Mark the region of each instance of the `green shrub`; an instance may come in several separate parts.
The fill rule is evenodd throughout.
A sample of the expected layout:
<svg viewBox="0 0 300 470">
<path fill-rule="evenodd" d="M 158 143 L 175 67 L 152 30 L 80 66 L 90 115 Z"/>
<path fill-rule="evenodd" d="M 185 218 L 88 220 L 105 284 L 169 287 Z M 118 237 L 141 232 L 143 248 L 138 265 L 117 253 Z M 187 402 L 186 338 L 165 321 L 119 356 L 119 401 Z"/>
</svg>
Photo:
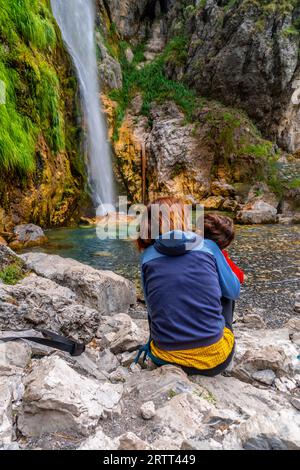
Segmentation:
<svg viewBox="0 0 300 470">
<path fill-rule="evenodd" d="M 189 45 L 187 37 L 183 36 L 177 36 L 170 41 L 165 50 L 163 55 L 165 62 L 170 62 L 177 66 L 180 66 L 185 64 L 188 57 L 188 45 Z"/>
<path fill-rule="evenodd" d="M 257 157 L 265 158 L 269 157 L 271 152 L 272 144 L 271 142 L 264 142 L 266 143 L 256 144 L 250 144 L 242 148 L 242 153 L 248 154 Z"/>
<path fill-rule="evenodd" d="M 165 65 L 167 60 L 174 51 L 174 41 L 173 46 L 169 47 L 151 63 L 141 66 L 138 65 L 144 60 L 144 45 L 139 46 L 134 52 L 134 59 L 132 63 L 128 63 L 124 55 L 125 44 L 121 48 L 121 61 L 123 73 L 123 88 L 120 90 L 113 90 L 110 95 L 118 104 L 115 114 L 115 130 L 114 139 L 118 140 L 118 130 L 124 118 L 127 109 L 135 93 L 138 91 L 142 94 L 143 102 L 141 114 L 150 117 L 150 109 L 153 102 L 162 103 L 169 100 L 174 101 L 182 110 L 190 120 L 196 105 L 196 96 L 194 92 L 190 90 L 182 83 L 168 79 L 165 73 Z"/>
<path fill-rule="evenodd" d="M 300 178 L 294 178 L 289 184 L 289 188 L 292 189 L 299 189 L 300 187 Z"/>
<path fill-rule="evenodd" d="M 300 32 L 295 26 L 288 26 L 290 27 L 286 27 L 283 31 L 282 29 L 282 34 L 285 36 L 299 36 Z"/>
<path fill-rule="evenodd" d="M 6 267 L 1 271 L 0 272 L 0 280 L 2 280 L 4 284 L 10 285 L 14 285 L 18 282 L 25 277 L 25 275 L 20 264 L 16 262 Z"/>
</svg>

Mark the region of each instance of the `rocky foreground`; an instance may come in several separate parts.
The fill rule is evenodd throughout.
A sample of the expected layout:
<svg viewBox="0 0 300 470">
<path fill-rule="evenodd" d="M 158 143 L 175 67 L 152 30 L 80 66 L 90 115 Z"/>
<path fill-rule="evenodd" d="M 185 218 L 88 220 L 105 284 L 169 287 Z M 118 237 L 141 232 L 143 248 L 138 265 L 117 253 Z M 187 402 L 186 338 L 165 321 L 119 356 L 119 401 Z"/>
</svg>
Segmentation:
<svg viewBox="0 0 300 470">
<path fill-rule="evenodd" d="M 0 284 L 0 328 L 4 337 L 9 329 L 47 328 L 87 344 L 86 353 L 76 358 L 43 346 L 23 341 L 0 343 L 0 449 L 76 449 L 119 450 L 151 449 L 155 450 L 190 449 L 300 449 L 300 332 L 299 299 L 296 304 L 295 316 L 281 329 L 267 330 L 260 317 L 248 314 L 236 325 L 237 351 L 231 370 L 216 378 L 189 377 L 179 368 L 172 366 L 156 368 L 150 363 L 134 365 L 135 349 L 148 339 L 147 321 L 140 319 L 132 320 L 128 313 L 138 308 L 134 306 L 136 299 L 133 285 L 125 279 L 110 272 L 98 271 L 75 261 L 38 253 L 32 253 L 17 257 L 8 247 L 0 246 L 0 270 L 14 263 L 21 265 L 23 276 L 15 285 Z"/>
</svg>

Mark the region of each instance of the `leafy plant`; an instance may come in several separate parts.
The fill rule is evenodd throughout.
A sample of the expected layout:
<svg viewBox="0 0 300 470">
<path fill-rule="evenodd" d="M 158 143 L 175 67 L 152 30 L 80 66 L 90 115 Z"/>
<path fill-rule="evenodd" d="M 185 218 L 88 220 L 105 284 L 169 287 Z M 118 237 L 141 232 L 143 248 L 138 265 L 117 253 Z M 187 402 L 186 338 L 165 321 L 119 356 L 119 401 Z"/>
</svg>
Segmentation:
<svg viewBox="0 0 300 470">
<path fill-rule="evenodd" d="M 300 187 L 300 178 L 294 178 L 289 184 L 289 188 L 292 189 L 299 189 Z"/>
<path fill-rule="evenodd" d="M 242 152 L 246 153 L 247 154 L 252 155 L 257 157 L 266 158 L 270 156 L 272 144 L 271 142 L 264 142 L 266 143 L 256 144 L 250 144 L 242 148 Z"/>
<path fill-rule="evenodd" d="M 174 51 L 174 41 L 171 46 L 167 47 L 164 52 L 160 55 L 152 62 L 146 65 L 142 64 L 144 57 L 144 45 L 138 46 L 134 51 L 134 58 L 131 64 L 126 59 L 124 52 L 125 44 L 121 45 L 121 61 L 123 73 L 123 88 L 120 90 L 113 90 L 110 95 L 118 104 L 115 114 L 115 133 L 113 137 L 117 141 L 119 128 L 124 118 L 127 109 L 135 93 L 139 91 L 143 98 L 143 102 L 141 114 L 150 117 L 150 110 L 153 102 L 162 103 L 169 100 L 174 101 L 184 112 L 189 120 L 190 119 L 196 106 L 196 96 L 194 92 L 190 90 L 182 83 L 168 79 L 165 73 L 165 63 Z M 175 46 L 178 47 L 178 41 Z"/>
<path fill-rule="evenodd" d="M 1 271 L 0 272 L 0 280 L 2 280 L 4 284 L 10 285 L 14 285 L 18 282 L 25 277 L 22 267 L 19 263 L 16 262 L 6 267 Z"/>
</svg>

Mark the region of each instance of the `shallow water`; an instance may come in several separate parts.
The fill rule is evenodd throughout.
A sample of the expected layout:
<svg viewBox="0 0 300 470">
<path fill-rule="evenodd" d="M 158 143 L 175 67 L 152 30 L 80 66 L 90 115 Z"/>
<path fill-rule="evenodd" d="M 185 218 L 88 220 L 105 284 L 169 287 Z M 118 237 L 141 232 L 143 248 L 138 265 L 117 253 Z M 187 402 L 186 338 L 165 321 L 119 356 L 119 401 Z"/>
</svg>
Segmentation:
<svg viewBox="0 0 300 470">
<path fill-rule="evenodd" d="M 230 250 L 233 259 L 245 272 L 248 278 L 244 287 L 243 285 L 241 298 L 237 303 L 237 314 L 258 309 L 270 326 L 282 325 L 294 312 L 294 295 L 296 290 L 300 291 L 300 249 L 300 226 L 291 226 L 269 225 L 266 226 L 237 227 L 237 237 Z M 50 254 L 58 254 L 64 257 L 70 257 L 99 269 L 112 270 L 134 281 L 138 288 L 140 275 L 139 262 L 140 256 L 133 242 L 121 240 L 98 240 L 95 227 L 80 227 L 73 229 L 66 228 L 47 231 L 47 235 L 50 241 L 49 245 L 35 249 Z"/>
</svg>

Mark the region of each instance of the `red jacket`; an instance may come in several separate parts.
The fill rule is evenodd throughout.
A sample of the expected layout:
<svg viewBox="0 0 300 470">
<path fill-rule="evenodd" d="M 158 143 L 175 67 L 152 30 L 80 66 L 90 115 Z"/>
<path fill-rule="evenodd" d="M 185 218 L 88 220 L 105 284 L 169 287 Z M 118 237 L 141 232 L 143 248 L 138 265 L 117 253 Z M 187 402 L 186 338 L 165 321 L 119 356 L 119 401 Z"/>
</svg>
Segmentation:
<svg viewBox="0 0 300 470">
<path fill-rule="evenodd" d="M 231 260 L 227 251 L 223 249 L 223 253 L 228 263 L 232 270 L 236 275 L 241 283 L 242 284 L 243 284 L 245 280 L 245 276 L 243 271 Z"/>
</svg>

